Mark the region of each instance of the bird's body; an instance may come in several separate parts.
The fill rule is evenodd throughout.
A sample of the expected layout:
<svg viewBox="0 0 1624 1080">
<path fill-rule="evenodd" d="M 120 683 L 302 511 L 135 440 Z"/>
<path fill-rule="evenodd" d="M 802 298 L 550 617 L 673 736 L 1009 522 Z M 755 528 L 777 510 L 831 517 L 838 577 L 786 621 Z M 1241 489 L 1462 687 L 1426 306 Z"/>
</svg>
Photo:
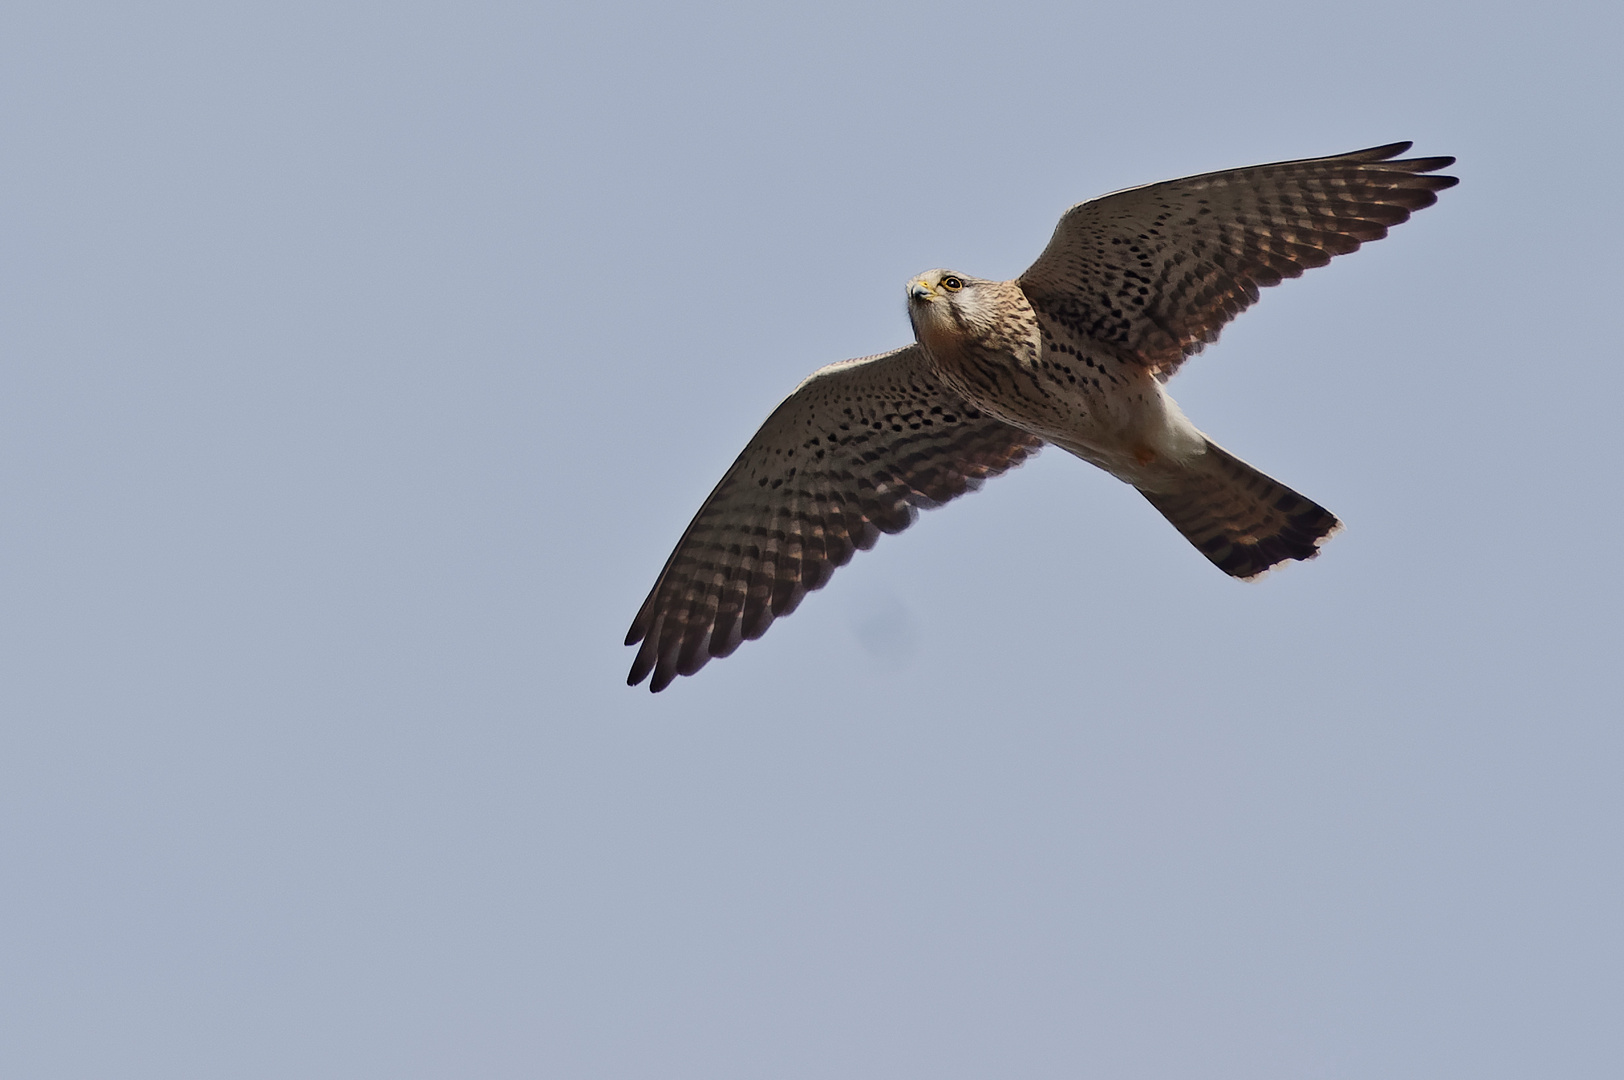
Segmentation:
<svg viewBox="0 0 1624 1080">
<path fill-rule="evenodd" d="M 908 303 L 917 344 L 821 369 L 775 410 L 696 516 L 633 623 L 626 643 L 641 645 L 628 682 L 653 674 L 654 691 L 757 636 L 881 533 L 901 531 L 923 509 L 950 500 L 1052 443 L 1134 486 L 1209 559 L 1231 576 L 1251 579 L 1284 560 L 1311 558 L 1340 524 L 1330 512 L 1222 450 L 1193 425 L 1163 389 L 1167 379 L 1266 287 L 1379 237 L 1457 181 L 1429 174 L 1453 158 L 1393 160 L 1410 145 L 1405 142 L 1340 156 L 1251 167 L 1136 188 L 1076 205 L 1064 215 L 1046 251 L 1019 279 L 1000 283 L 935 269 L 908 283 Z"/>
<path fill-rule="evenodd" d="M 1201 452 L 1202 438 L 1166 393 L 1153 372 L 1109 344 L 1092 340 L 1037 314 L 1016 282 L 990 282 L 936 269 L 913 280 L 909 286 L 910 312 L 916 336 L 931 370 L 952 390 L 990 416 L 1042 438 L 1138 487 L 1154 482 L 1169 466 Z M 960 283 L 952 292 L 942 288 L 943 280 Z"/>
</svg>

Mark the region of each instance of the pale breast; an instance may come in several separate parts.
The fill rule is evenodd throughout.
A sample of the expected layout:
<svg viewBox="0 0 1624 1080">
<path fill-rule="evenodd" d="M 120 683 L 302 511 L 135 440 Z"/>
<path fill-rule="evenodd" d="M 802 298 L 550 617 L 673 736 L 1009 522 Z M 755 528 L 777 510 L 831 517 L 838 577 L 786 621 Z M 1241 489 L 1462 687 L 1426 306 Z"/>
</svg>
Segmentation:
<svg viewBox="0 0 1624 1080">
<path fill-rule="evenodd" d="M 971 325 L 941 326 L 919 336 L 944 382 L 989 415 L 1039 436 L 1131 482 L 1170 454 L 1179 453 L 1195 434 L 1148 369 L 1109 344 L 1095 341 L 1033 312 L 1022 296 L 1020 305 L 1002 305 L 1002 317 L 981 333 Z"/>
<path fill-rule="evenodd" d="M 1177 459 L 1201 452 L 1206 440 L 1183 415 L 1147 366 L 1110 344 L 1093 340 L 1065 326 L 1040 317 L 1043 377 L 1055 388 L 1055 396 L 1070 407 L 1066 420 L 1058 429 L 1043 434 L 1046 439 L 1130 482 L 1136 483 Z"/>
</svg>

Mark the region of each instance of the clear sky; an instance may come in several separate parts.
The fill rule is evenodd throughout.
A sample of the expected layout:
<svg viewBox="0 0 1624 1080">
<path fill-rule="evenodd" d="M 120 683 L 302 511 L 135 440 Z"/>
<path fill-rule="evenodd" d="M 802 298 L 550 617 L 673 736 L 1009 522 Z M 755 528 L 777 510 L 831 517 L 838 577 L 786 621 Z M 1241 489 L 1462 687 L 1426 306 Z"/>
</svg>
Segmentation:
<svg viewBox="0 0 1624 1080">
<path fill-rule="evenodd" d="M 0 9 L 0 1075 L 36 1078 L 1158 1078 L 1466 1080 L 1624 1076 L 1624 743 L 1620 453 L 1624 9 L 1616 4 L 908 4 L 54 3 Z M 1219 574 L 1129 488 L 1054 450 L 862 555 L 767 636 L 657 696 L 625 687 L 624 631 L 689 517 L 772 405 L 819 365 L 907 343 L 903 282 L 930 266 L 1009 278 L 1033 260 L 1065 206 L 1108 190 L 1217 168 L 1345 151 L 1399 139 L 1458 158 L 1462 184 L 1383 241 L 1269 292 L 1170 385 L 1189 416 L 1222 444 L 1335 511 L 1348 525 L 1319 558 L 1247 586 Z"/>
</svg>

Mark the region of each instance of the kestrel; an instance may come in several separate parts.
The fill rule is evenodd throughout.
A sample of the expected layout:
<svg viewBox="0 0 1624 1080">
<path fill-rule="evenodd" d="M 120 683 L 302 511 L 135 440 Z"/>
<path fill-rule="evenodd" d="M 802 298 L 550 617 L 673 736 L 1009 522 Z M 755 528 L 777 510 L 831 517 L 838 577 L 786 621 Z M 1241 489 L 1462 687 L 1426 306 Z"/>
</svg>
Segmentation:
<svg viewBox="0 0 1624 1080">
<path fill-rule="evenodd" d="M 1037 261 L 1014 281 L 996 282 L 938 268 L 907 283 L 907 303 L 916 343 L 889 352 L 826 366 L 809 377 L 770 415 L 690 523 L 631 626 L 625 644 L 641 643 L 627 681 L 634 686 L 652 673 L 653 692 L 762 634 L 861 549 L 912 524 L 919 509 L 945 504 L 1051 443 L 1131 484 L 1209 560 L 1229 575 L 1250 581 L 1286 559 L 1307 560 L 1341 526 L 1335 515 L 1220 448 L 1188 420 L 1162 387 L 1183 361 L 1217 339 L 1223 326 L 1258 298 L 1260 290 L 1382 237 L 1458 179 L 1430 173 L 1453 163 L 1454 157 L 1400 158 L 1409 141 L 1346 154 L 1227 170 L 1123 190 L 1071 207 Z"/>
</svg>

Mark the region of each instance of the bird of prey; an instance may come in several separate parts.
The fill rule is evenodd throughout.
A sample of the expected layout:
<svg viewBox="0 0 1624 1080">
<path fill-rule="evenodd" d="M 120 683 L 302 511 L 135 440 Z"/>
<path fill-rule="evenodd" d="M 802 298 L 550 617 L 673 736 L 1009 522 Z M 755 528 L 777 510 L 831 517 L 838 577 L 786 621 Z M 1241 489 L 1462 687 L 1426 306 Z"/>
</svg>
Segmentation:
<svg viewBox="0 0 1624 1080">
<path fill-rule="evenodd" d="M 1123 190 L 1069 208 L 1037 261 L 1014 281 L 991 281 L 937 268 L 907 284 L 907 302 L 916 342 L 897 350 L 829 365 L 811 375 L 771 414 L 698 511 L 631 625 L 625 644 L 640 644 L 627 681 L 659 690 L 759 636 L 861 549 L 912 524 L 920 508 L 932 508 L 974 489 L 1051 443 L 1132 485 L 1211 562 L 1231 576 L 1250 581 L 1284 560 L 1311 558 L 1341 524 L 1329 511 L 1220 448 L 1188 420 L 1162 385 L 1268 287 L 1377 239 L 1459 181 L 1434 172 L 1453 163 L 1453 157 L 1400 158 L 1409 141 L 1344 154 L 1227 170 Z"/>
</svg>

